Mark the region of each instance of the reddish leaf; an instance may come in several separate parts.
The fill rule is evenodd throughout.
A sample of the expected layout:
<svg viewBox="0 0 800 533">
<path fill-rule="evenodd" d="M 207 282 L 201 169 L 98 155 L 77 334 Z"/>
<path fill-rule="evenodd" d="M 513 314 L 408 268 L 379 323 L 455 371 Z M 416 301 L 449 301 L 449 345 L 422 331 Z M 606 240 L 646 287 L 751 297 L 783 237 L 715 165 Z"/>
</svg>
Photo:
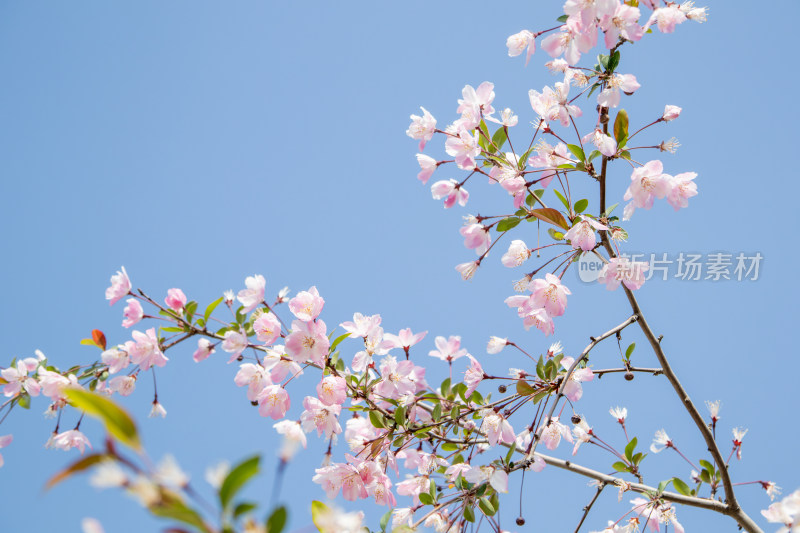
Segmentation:
<svg viewBox="0 0 800 533">
<path fill-rule="evenodd" d="M 75 462 L 49 479 L 45 486 L 45 490 L 48 490 L 60 482 L 71 476 L 73 474 L 84 470 L 108 458 L 107 454 L 98 454 L 89 455 Z"/>
<path fill-rule="evenodd" d="M 92 338 L 97 346 L 104 350 L 106 349 L 106 339 L 104 333 L 101 331 L 93 328 L 92 333 Z"/>
<path fill-rule="evenodd" d="M 539 208 L 531 211 L 531 215 L 543 221 L 560 227 L 566 230 L 570 227 L 563 216 L 558 210 L 551 208 Z"/>
</svg>

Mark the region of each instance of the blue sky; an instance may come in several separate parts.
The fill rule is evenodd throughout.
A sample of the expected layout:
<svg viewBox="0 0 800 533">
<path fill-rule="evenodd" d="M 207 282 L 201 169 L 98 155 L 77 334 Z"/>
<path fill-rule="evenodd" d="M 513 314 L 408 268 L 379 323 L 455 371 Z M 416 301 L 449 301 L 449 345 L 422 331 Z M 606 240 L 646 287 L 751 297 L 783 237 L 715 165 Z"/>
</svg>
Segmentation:
<svg viewBox="0 0 800 533">
<path fill-rule="evenodd" d="M 351 319 L 353 312 L 381 313 L 387 332 L 407 327 L 430 332 L 418 355 L 437 383 L 447 372 L 425 355 L 435 336 L 461 334 L 465 346 L 497 374 L 526 363 L 508 350 L 494 357 L 484 353 L 489 335 L 506 336 L 538 353 L 559 339 L 569 354 L 579 353 L 589 338 L 628 317 L 624 295 L 581 283 L 571 271 L 564 279 L 574 292 L 552 338 L 525 329 L 503 302 L 521 273 L 502 268 L 495 252 L 471 282 L 462 282 L 452 267 L 474 258 L 458 234 L 462 215 L 495 210 L 506 199 L 480 181 L 467 186 L 473 196 L 468 207 L 446 211 L 417 180 L 416 143 L 405 136 L 409 115 L 424 105 L 444 125 L 455 119 L 462 86 L 494 81 L 497 106 L 515 109 L 522 125 L 533 119 L 526 92 L 557 81 L 541 67 L 547 56 L 538 50 L 528 67 L 506 55 L 505 38 L 522 29 L 544 29 L 561 13 L 559 3 L 508 2 L 494 12 L 479 2 L 311 3 L 146 1 L 134 3 L 0 2 L 0 197 L 6 259 L 0 263 L 6 298 L 1 313 L 7 328 L 2 365 L 40 349 L 63 369 L 98 355 L 78 342 L 95 327 L 106 332 L 110 342 L 124 342 L 130 334 L 120 327 L 122 305 L 109 309 L 103 295 L 110 276 L 124 264 L 135 284 L 159 299 L 173 286 L 205 304 L 227 289 L 241 290 L 245 276 L 262 273 L 272 294 L 287 284 L 294 292 L 316 285 L 327 301 L 322 318 L 330 325 Z M 800 370 L 793 335 L 797 296 L 794 198 L 800 193 L 793 165 L 798 108 L 792 96 L 796 3 L 786 0 L 758 10 L 744 3 L 712 2 L 707 24 L 684 23 L 674 35 L 655 34 L 624 51 L 621 71 L 634 73 L 643 87 L 623 103 L 635 124 L 645 124 L 672 103 L 685 109 L 680 119 L 645 136 L 655 144 L 675 135 L 682 144 L 677 154 L 662 157 L 667 173 L 697 171 L 700 194 L 677 214 L 663 201 L 651 211 L 638 210 L 628 225 L 627 250 L 662 253 L 760 253 L 764 257 L 758 281 L 656 281 L 645 285 L 638 298 L 694 401 L 722 400 L 723 454 L 733 426 L 748 427 L 743 460 L 732 467 L 734 481 L 775 480 L 787 494 L 798 487 L 795 377 Z M 236 365 L 226 366 L 223 354 L 195 365 L 189 350 L 170 352 L 171 362 L 159 374 L 159 397 L 170 413 L 165 420 L 146 419 L 152 397 L 146 380 L 125 404 L 139 419 L 147 448 L 155 458 L 171 451 L 201 485 L 204 466 L 261 452 L 270 464 L 278 441 L 269 420 L 261 419 L 232 381 Z M 44 481 L 77 455 L 41 449 L 53 427 L 40 398 L 29 412 L 13 412 L 0 431 L 16 435 L 0 474 L 5 531 L 78 531 L 81 517 L 96 516 L 112 532 L 156 530 L 158 523 L 119 493 L 98 493 L 81 477 L 43 494 Z M 630 384 L 610 376 L 588 386 L 579 408 L 604 435 L 617 431 L 606 411 L 613 405 L 628 406 L 631 430 L 645 443 L 662 426 L 693 459 L 704 447 L 662 379 L 642 376 Z M 526 516 L 546 531 L 571 530 L 593 490 L 581 479 L 548 469 L 539 476 L 526 476 Z M 280 499 L 291 506 L 293 532 L 308 526 L 308 500 L 325 496 L 310 480 L 322 449 L 311 445 L 291 467 Z M 680 508 L 681 522 L 694 530 L 732 530 L 731 520 Z M 588 530 L 599 529 L 628 509 L 608 493 L 591 513 Z M 649 482 L 689 472 L 676 456 L 649 457 Z M 743 486 L 737 494 L 752 517 L 770 503 L 760 489 Z M 609 185 L 610 202 L 621 201 L 630 174 L 619 166 Z M 624 340 L 638 343 L 638 364 L 654 366 L 641 337 L 631 332 Z M 600 346 L 593 364 L 615 360 L 615 345 Z M 587 451 L 579 460 L 604 470 L 611 461 Z M 270 472 L 254 486 L 253 497 L 268 500 Z M 510 529 L 516 498 L 509 495 L 504 525 Z M 85 423 L 86 432 L 98 446 L 103 432 Z M 425 152 L 441 159 L 442 144 L 435 140 Z M 463 177 L 442 167 L 434 178 Z M 382 513 L 367 506 L 374 525 Z"/>
</svg>

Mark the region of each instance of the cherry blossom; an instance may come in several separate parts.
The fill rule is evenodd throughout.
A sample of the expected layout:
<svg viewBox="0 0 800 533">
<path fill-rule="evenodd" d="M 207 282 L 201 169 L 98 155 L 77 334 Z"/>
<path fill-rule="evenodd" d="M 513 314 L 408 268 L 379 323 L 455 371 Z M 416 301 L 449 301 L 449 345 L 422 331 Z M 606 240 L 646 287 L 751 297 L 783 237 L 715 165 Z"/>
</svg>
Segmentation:
<svg viewBox="0 0 800 533">
<path fill-rule="evenodd" d="M 492 336 L 489 341 L 487 345 L 487 353 L 492 354 L 496 354 L 503 350 L 503 349 L 508 343 L 507 338 L 503 338 Z"/>
<path fill-rule="evenodd" d="M 554 58 L 563 55 L 566 61 L 571 65 L 575 65 L 580 59 L 582 53 L 587 53 L 595 46 L 597 38 L 597 29 L 594 23 L 586 25 L 582 24 L 578 19 L 573 18 L 569 18 L 564 26 L 562 26 L 562 32 L 550 35 L 542 41 L 541 46 L 550 56 Z"/>
<path fill-rule="evenodd" d="M 165 302 L 168 307 L 174 311 L 181 313 L 187 301 L 187 298 L 181 289 L 177 288 L 172 288 L 168 290 L 167 298 L 165 298 Z"/>
<path fill-rule="evenodd" d="M 468 355 L 467 349 L 461 348 L 461 336 L 450 336 L 448 340 L 441 336 L 437 336 L 435 339 L 436 350 L 429 351 L 429 355 L 450 363 L 459 358 Z"/>
<path fill-rule="evenodd" d="M 513 240 L 509 246 L 508 251 L 502 256 L 501 261 L 504 266 L 511 268 L 520 266 L 530 257 L 531 253 L 524 241 L 520 240 Z"/>
<path fill-rule="evenodd" d="M 256 334 L 257 339 L 267 345 L 273 344 L 281 335 L 281 323 L 277 316 L 272 311 L 267 311 L 259 314 L 253 322 L 253 330 Z"/>
<path fill-rule="evenodd" d="M 597 282 L 606 284 L 607 290 L 615 290 L 619 287 L 621 282 L 627 288 L 631 290 L 637 290 L 644 284 L 645 280 L 644 274 L 649 268 L 649 264 L 645 262 L 633 262 L 624 256 L 610 259 L 608 263 L 604 265 L 599 274 Z"/>
<path fill-rule="evenodd" d="M 486 227 L 481 224 L 471 224 L 466 226 L 462 226 L 459 231 L 464 238 L 464 246 L 470 249 L 474 249 L 477 255 L 482 255 L 486 253 L 491 243 L 491 236 L 487 227 Z"/>
<path fill-rule="evenodd" d="M 409 348 L 422 340 L 426 336 L 427 331 L 414 334 L 410 328 L 406 328 L 399 331 L 398 335 L 389 334 L 385 334 L 384 337 L 387 343 L 387 347 L 392 348 L 403 348 L 407 353 Z"/>
<path fill-rule="evenodd" d="M 316 388 L 319 400 L 326 405 L 340 405 L 344 403 L 347 397 L 347 386 L 344 378 L 337 376 L 330 375 L 323 378 Z"/>
<path fill-rule="evenodd" d="M 682 108 L 672 105 L 666 105 L 664 112 L 660 120 L 667 122 L 671 121 L 679 117 L 681 113 Z"/>
<path fill-rule="evenodd" d="M 657 160 L 652 160 L 645 164 L 645 165 L 634 170 L 631 176 L 631 182 L 624 196 L 624 200 L 632 200 L 632 202 L 626 206 L 624 220 L 628 220 L 632 214 L 634 207 L 638 208 L 651 209 L 655 198 L 664 198 L 669 190 L 668 176 L 663 173 L 663 166 L 661 162 Z M 631 206 L 630 211 L 628 206 Z"/>
<path fill-rule="evenodd" d="M 260 303 L 264 301 L 265 287 L 266 283 L 265 279 L 262 275 L 258 274 L 259 275 L 249 276 L 245 279 L 245 284 L 247 288 L 240 291 L 239 292 L 236 298 L 244 307 L 243 312 L 248 313 L 257 307 Z"/>
<path fill-rule="evenodd" d="M 572 433 L 567 426 L 558 421 L 558 417 L 554 417 L 550 419 L 545 418 L 540 425 L 539 433 L 541 442 L 550 450 L 556 449 L 560 443 L 562 437 L 569 442 L 573 443 Z"/>
<path fill-rule="evenodd" d="M 564 386 L 563 393 L 570 401 L 575 402 L 579 400 L 582 396 L 582 388 L 581 383 L 591 381 L 593 380 L 594 375 L 591 369 L 587 367 L 583 368 L 576 368 L 570 376 L 570 378 Z M 564 357 L 561 361 L 561 364 L 566 370 L 573 364 L 574 360 L 572 357 Z"/>
<path fill-rule="evenodd" d="M 279 385 L 268 385 L 261 390 L 256 399 L 259 404 L 259 414 L 264 417 L 270 417 L 276 420 L 283 418 L 288 410 L 291 404 L 289 395 L 284 388 Z"/>
<path fill-rule="evenodd" d="M 526 60 L 525 64 L 527 65 L 531 57 L 535 51 L 535 39 L 533 33 L 528 30 L 522 30 L 522 31 L 512 35 L 507 38 L 506 45 L 508 49 L 508 53 L 509 57 L 515 57 L 521 55 L 527 48 Z"/>
<path fill-rule="evenodd" d="M 464 281 L 470 280 L 474 275 L 478 268 L 480 264 L 478 261 L 471 261 L 473 262 L 462 263 L 456 266 L 455 268 L 459 273 Z"/>
<path fill-rule="evenodd" d="M 606 87 L 598 96 L 597 101 L 600 106 L 611 108 L 615 108 L 619 105 L 621 98 L 620 91 L 628 95 L 632 94 L 641 87 L 634 75 L 630 74 L 617 74 L 615 73 L 607 80 Z"/>
<path fill-rule="evenodd" d="M 77 429 L 66 431 L 56 435 L 53 440 L 53 446 L 54 448 L 66 451 L 73 448 L 78 448 L 81 454 L 83 454 L 87 446 L 91 449 L 92 447 L 87 437 Z"/>
<path fill-rule="evenodd" d="M 154 418 L 158 416 L 165 418 L 167 414 L 166 410 L 161 403 L 156 400 L 152 403 L 152 407 L 150 412 L 148 416 L 150 418 Z"/>
<path fill-rule="evenodd" d="M 289 301 L 289 308 L 295 317 L 305 322 L 308 322 L 317 318 L 323 309 L 325 301 L 319 294 L 315 286 L 311 286 L 308 291 L 302 291 Z"/>
<path fill-rule="evenodd" d="M 423 112 L 423 116 L 411 115 L 410 117 L 412 122 L 407 131 L 406 134 L 413 139 L 420 140 L 419 146 L 419 150 L 422 151 L 428 141 L 432 139 L 436 128 L 436 120 L 425 108 L 421 107 L 420 108 Z"/>
<path fill-rule="evenodd" d="M 544 308 L 550 316 L 560 316 L 564 314 L 567 304 L 567 295 L 571 294 L 570 290 L 562 284 L 559 277 L 547 272 L 544 279 L 534 279 L 529 286 L 533 305 L 536 307 Z"/>
<path fill-rule="evenodd" d="M 672 33 L 677 25 L 687 21 L 687 15 L 682 11 L 678 5 L 669 5 L 669 6 L 657 8 L 651 15 L 644 27 L 645 32 L 654 22 L 662 33 Z"/>
<path fill-rule="evenodd" d="M 144 311 L 139 301 L 134 298 L 130 298 L 126 300 L 127 305 L 123 312 L 124 319 L 122 323 L 122 327 L 128 328 L 141 321 L 144 315 Z"/>
<path fill-rule="evenodd" d="M 491 446 L 495 446 L 499 443 L 512 444 L 516 438 L 514 431 L 510 423 L 502 416 L 492 410 L 485 410 L 481 427 L 481 430 L 486 433 L 487 439 Z"/>
<path fill-rule="evenodd" d="M 450 179 L 436 182 L 431 186 L 432 197 L 437 200 L 445 198 L 444 205 L 446 209 L 451 208 L 457 201 L 462 207 L 465 206 L 469 198 L 469 194 L 456 180 Z"/>
<path fill-rule="evenodd" d="M 462 95 L 463 99 L 458 100 L 459 105 L 457 112 L 462 114 L 461 121 L 461 125 L 465 130 L 469 130 L 478 125 L 483 117 L 491 115 L 495 112 L 491 104 L 495 97 L 494 86 L 491 82 L 486 81 L 481 83 L 477 89 L 474 88 L 470 85 L 466 85 L 462 90 Z"/>
<path fill-rule="evenodd" d="M 600 27 L 605 33 L 605 44 L 606 48 L 611 49 L 618 44 L 620 37 L 632 41 L 638 41 L 643 37 L 644 30 L 638 23 L 641 13 L 638 7 L 634 7 L 625 3 L 615 2 L 606 2 L 614 6 L 614 13 L 607 12 L 600 20 Z"/>
<path fill-rule="evenodd" d="M 382 319 L 380 315 L 376 315 L 366 316 L 360 313 L 355 313 L 353 316 L 353 322 L 349 321 L 341 323 L 340 326 L 349 333 L 349 336 L 354 338 L 359 337 L 367 337 L 374 328 L 378 327 L 381 323 Z"/>
<path fill-rule="evenodd" d="M 508 475 L 505 471 L 492 466 L 482 466 L 469 469 L 464 475 L 465 480 L 471 483 L 480 484 L 487 481 L 497 492 L 504 493 L 508 493 Z"/>
<path fill-rule="evenodd" d="M 685 172 L 672 177 L 668 176 L 668 183 L 669 191 L 667 195 L 667 200 L 673 207 L 676 211 L 682 208 L 688 207 L 688 199 L 697 195 L 697 185 L 692 181 L 698 175 L 693 172 Z"/>
<path fill-rule="evenodd" d="M 480 363 L 473 356 L 468 354 L 467 357 L 470 359 L 471 363 L 470 367 L 465 371 L 464 378 L 464 382 L 467 386 L 467 389 L 463 395 L 468 399 L 483 379 L 485 375 Z"/>
<path fill-rule="evenodd" d="M 599 152 L 606 156 L 611 157 L 615 155 L 617 151 L 617 144 L 615 140 L 598 128 L 582 138 L 582 142 L 586 143 L 590 142 L 595 145 Z"/>
<path fill-rule="evenodd" d="M 212 344 L 208 339 L 202 338 L 198 340 L 198 346 L 197 350 L 193 353 L 193 359 L 196 363 L 206 359 L 215 352 L 214 344 Z"/>
<path fill-rule="evenodd" d="M 13 435 L 9 434 L 9 435 L 0 436 L 0 449 L 7 447 L 8 445 L 12 443 L 13 439 Z M 0 466 L 1 468 L 4 464 L 4 460 L 2 454 L 0 454 Z"/>
<path fill-rule="evenodd" d="M 653 443 L 651 443 L 650 449 L 653 453 L 657 453 L 661 452 L 665 448 L 673 447 L 672 442 L 669 437 L 663 429 L 656 431 Z"/>
<path fill-rule="evenodd" d="M 286 351 L 289 356 L 297 362 L 301 363 L 309 360 L 319 365 L 324 365 L 324 361 L 328 353 L 330 346 L 330 341 L 327 336 L 327 329 L 324 321 L 320 320 L 312 322 L 304 322 L 300 320 L 295 320 L 292 325 L 292 333 L 286 338 Z"/>
<path fill-rule="evenodd" d="M 571 229 L 564 234 L 564 238 L 568 240 L 573 249 L 580 249 L 587 252 L 593 250 L 597 244 L 595 230 L 608 230 L 608 227 L 587 216 L 582 216 L 580 221 L 573 225 Z"/>
<path fill-rule="evenodd" d="M 247 397 L 250 402 L 257 401 L 262 391 L 268 386 L 273 385 L 271 377 L 268 371 L 261 364 L 245 363 L 240 365 L 239 370 L 234 378 L 234 382 L 238 387 L 248 386 Z"/>
<path fill-rule="evenodd" d="M 3 392 L 6 397 L 16 397 L 23 389 L 32 396 L 38 396 L 40 391 L 40 385 L 34 377 L 28 375 L 28 369 L 23 361 L 17 361 L 16 369 L 12 366 L 2 370 L 0 374 L 6 383 L 3 388 Z"/>
<path fill-rule="evenodd" d="M 438 166 L 439 163 L 434 159 L 424 154 L 417 154 L 416 157 L 421 169 L 417 177 L 423 184 L 427 184 L 431 176 Z"/>
<path fill-rule="evenodd" d="M 113 305 L 122 298 L 130 293 L 132 286 L 124 266 L 116 274 L 111 277 L 111 286 L 106 289 L 105 294 L 105 298 L 110 301 L 109 304 Z"/>
<path fill-rule="evenodd" d="M 467 130 L 462 128 L 456 134 L 449 136 L 445 143 L 445 150 L 447 154 L 455 158 L 456 165 L 463 170 L 469 170 L 474 169 L 476 165 L 475 160 L 481 153 L 481 149 L 479 145 L 479 133 L 470 134 Z"/>
</svg>

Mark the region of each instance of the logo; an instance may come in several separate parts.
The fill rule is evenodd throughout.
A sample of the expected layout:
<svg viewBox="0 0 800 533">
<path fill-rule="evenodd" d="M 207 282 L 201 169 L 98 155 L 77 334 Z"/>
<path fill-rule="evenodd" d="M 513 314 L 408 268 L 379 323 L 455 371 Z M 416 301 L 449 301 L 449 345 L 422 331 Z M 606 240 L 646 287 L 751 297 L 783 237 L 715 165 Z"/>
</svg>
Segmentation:
<svg viewBox="0 0 800 533">
<path fill-rule="evenodd" d="M 595 254 L 582 254 L 578 262 L 578 276 L 581 281 L 587 283 L 591 283 L 596 281 L 604 265 L 604 264 Z"/>
</svg>

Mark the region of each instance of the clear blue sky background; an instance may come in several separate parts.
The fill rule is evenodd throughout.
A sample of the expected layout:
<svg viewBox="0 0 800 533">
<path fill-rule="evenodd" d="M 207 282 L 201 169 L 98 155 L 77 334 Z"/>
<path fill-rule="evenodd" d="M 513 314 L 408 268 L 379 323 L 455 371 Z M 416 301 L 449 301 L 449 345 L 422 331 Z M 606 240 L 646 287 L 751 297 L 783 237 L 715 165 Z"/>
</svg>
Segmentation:
<svg viewBox="0 0 800 533">
<path fill-rule="evenodd" d="M 462 86 L 490 80 L 496 84 L 496 107 L 511 107 L 520 115 L 519 140 L 532 116 L 526 92 L 557 81 L 541 67 L 547 56 L 539 50 L 528 67 L 506 56 L 505 38 L 520 30 L 549 28 L 560 13 L 560 3 L 509 2 L 495 8 L 479 2 L 296 2 L 5 2 L 0 3 L 0 220 L 5 231 L 0 274 L 5 292 L 3 366 L 40 348 L 62 369 L 98 355 L 78 342 L 93 328 L 103 329 L 113 344 L 130 338 L 120 325 L 122 304 L 110 309 L 102 296 L 111 275 L 124 264 L 135 284 L 161 300 L 169 287 L 180 287 L 193 299 L 208 303 L 227 289 L 241 290 L 245 276 L 264 273 L 271 294 L 288 284 L 294 292 L 316 285 L 327 301 L 322 317 L 330 326 L 351 318 L 353 312 L 382 313 L 387 332 L 406 327 L 430 332 L 417 354 L 437 384 L 447 371 L 426 356 L 435 335 L 455 335 L 496 374 L 527 363 L 511 351 L 488 357 L 484 346 L 490 335 L 507 336 L 538 353 L 556 339 L 573 355 L 595 336 L 629 316 L 623 294 L 581 284 L 573 272 L 564 279 L 574 292 L 552 338 L 526 331 L 503 301 L 522 272 L 503 269 L 495 252 L 471 283 L 462 282 L 452 267 L 475 256 L 460 243 L 461 214 L 492 211 L 506 199 L 479 179 L 468 187 L 474 198 L 468 207 L 444 211 L 417 180 L 416 143 L 405 136 L 409 116 L 424 104 L 444 125 L 453 120 Z M 748 426 L 743 461 L 732 464 L 734 481 L 775 480 L 788 493 L 800 486 L 796 456 L 796 377 L 800 371 L 794 336 L 797 296 L 796 199 L 799 192 L 795 166 L 798 108 L 792 94 L 797 2 L 782 0 L 760 9 L 750 3 L 711 1 L 707 24 L 686 23 L 673 35 L 655 34 L 624 52 L 621 71 L 635 73 L 643 88 L 624 102 L 636 126 L 658 116 L 667 102 L 685 108 L 680 120 L 642 136 L 654 144 L 675 135 L 683 145 L 676 155 L 663 157 L 666 173 L 697 171 L 700 194 L 677 214 L 663 200 L 651 211 L 638 211 L 630 223 L 628 251 L 761 253 L 764 257 L 758 282 L 651 282 L 640 293 L 641 304 L 694 400 L 722 400 L 721 449 L 728 452 L 731 426 Z M 188 345 L 159 374 L 161 400 L 169 412 L 166 420 L 145 418 L 152 399 L 148 380 L 124 403 L 138 416 L 147 447 L 155 458 L 172 451 L 201 487 L 204 467 L 221 459 L 236 460 L 254 452 L 264 453 L 270 471 L 253 486 L 252 497 L 268 501 L 276 438 L 271 421 L 259 417 L 232 380 L 237 368 L 221 353 L 194 365 Z M 96 491 L 81 477 L 43 494 L 44 481 L 78 454 L 43 450 L 53 422 L 40 416 L 47 404 L 39 398 L 29 412 L 13 412 L 0 431 L 16 435 L 0 474 L 1 530 L 11 532 L 78 531 L 82 516 L 98 517 L 110 533 L 156 531 L 161 526 L 120 493 Z M 628 406 L 630 430 L 646 444 L 661 427 L 695 460 L 705 448 L 662 378 L 640 376 L 630 384 L 617 375 L 589 385 L 579 407 L 599 433 L 619 443 L 622 436 L 606 411 L 613 405 Z M 525 477 L 526 531 L 571 531 L 593 491 L 585 481 L 552 469 Z M 308 501 L 325 495 L 310 479 L 323 455 L 315 443 L 290 466 L 281 499 L 291 507 L 291 531 L 309 530 Z M 690 531 L 735 531 L 733 521 L 679 508 L 679 517 Z M 629 509 L 609 490 L 590 516 L 587 531 L 600 528 Z M 672 453 L 646 459 L 650 483 L 690 470 Z M 738 495 L 752 517 L 770 503 L 760 488 L 742 486 Z M 618 163 L 610 185 L 611 203 L 622 198 L 630 172 Z M 619 355 L 614 344 L 597 348 L 594 365 L 613 365 Z M 611 459 L 586 449 L 579 461 L 608 472 Z M 625 342 L 638 341 L 637 364 L 655 365 L 638 334 L 625 334 Z M 505 497 L 504 527 L 512 530 L 516 494 Z M 82 426 L 98 447 L 103 435 L 94 422 Z M 367 507 L 373 526 L 383 511 L 361 502 L 347 508 Z M 442 157 L 442 145 L 434 140 L 428 153 Z M 462 176 L 440 168 L 437 179 Z M 536 241 L 530 225 L 518 237 Z M 356 344 L 344 345 L 348 359 Z M 300 400 L 289 415 L 299 417 Z"/>
</svg>

